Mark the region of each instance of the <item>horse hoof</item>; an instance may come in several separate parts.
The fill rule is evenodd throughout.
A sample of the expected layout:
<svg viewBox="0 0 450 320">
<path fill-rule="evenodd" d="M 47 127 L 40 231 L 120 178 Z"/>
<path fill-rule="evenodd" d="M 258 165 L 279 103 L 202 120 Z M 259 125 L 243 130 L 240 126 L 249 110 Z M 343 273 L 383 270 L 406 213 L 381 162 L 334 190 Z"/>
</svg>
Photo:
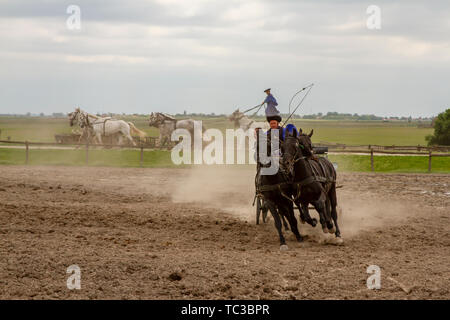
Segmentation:
<svg viewBox="0 0 450 320">
<path fill-rule="evenodd" d="M 297 237 L 297 241 L 299 242 L 303 242 L 304 238 L 301 236 L 299 237 Z"/>
<path fill-rule="evenodd" d="M 280 251 L 287 251 L 289 249 L 287 245 L 285 244 L 280 246 Z"/>
<path fill-rule="evenodd" d="M 343 245 L 344 244 L 344 240 L 340 237 L 336 237 L 336 244 L 339 245 Z"/>
<path fill-rule="evenodd" d="M 305 224 L 305 221 L 302 219 L 300 219 L 301 224 Z"/>
<path fill-rule="evenodd" d="M 323 232 L 324 233 L 328 233 L 328 229 L 325 227 L 322 228 Z"/>
<path fill-rule="evenodd" d="M 313 218 L 311 223 L 312 227 L 315 227 L 317 224 L 317 219 Z"/>
<path fill-rule="evenodd" d="M 330 229 L 328 229 L 328 231 L 330 234 L 334 234 L 336 231 L 335 227 L 334 226 Z"/>
</svg>

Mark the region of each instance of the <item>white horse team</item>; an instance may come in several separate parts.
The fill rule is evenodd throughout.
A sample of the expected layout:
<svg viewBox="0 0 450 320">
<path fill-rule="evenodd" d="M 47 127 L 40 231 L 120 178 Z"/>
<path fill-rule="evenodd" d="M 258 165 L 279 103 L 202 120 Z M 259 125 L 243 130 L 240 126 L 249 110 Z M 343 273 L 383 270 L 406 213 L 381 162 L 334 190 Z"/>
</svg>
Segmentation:
<svg viewBox="0 0 450 320">
<path fill-rule="evenodd" d="M 90 114 L 76 107 L 75 111 L 69 114 L 70 124 L 72 127 L 75 122 L 83 129 L 83 133 L 79 140 L 84 136 L 86 137 L 88 142 L 92 136 L 95 143 L 102 144 L 102 135 L 105 136 L 117 135 L 119 140 L 119 144 L 122 144 L 124 138 L 128 140 L 132 145 L 136 145 L 130 133 L 137 135 L 141 138 L 146 138 L 146 133 L 136 128 L 133 123 L 109 117 L 101 117 Z"/>
<path fill-rule="evenodd" d="M 123 143 L 124 138 L 129 141 L 132 145 L 136 145 L 131 135 L 136 135 L 143 139 L 148 135 L 146 133 L 136 128 L 133 123 L 109 117 L 101 117 L 87 113 L 79 108 L 76 108 L 74 112 L 69 113 L 70 125 L 73 126 L 76 122 L 83 130 L 80 140 L 85 136 L 89 141 L 92 137 L 95 143 L 102 144 L 102 136 L 109 136 L 114 135 L 118 136 L 119 144 Z M 163 113 L 157 112 L 155 113 L 151 112 L 149 119 L 149 125 L 158 128 L 160 133 L 159 140 L 161 146 L 170 144 L 171 134 L 177 129 L 185 129 L 194 137 L 195 126 L 193 119 L 188 119 L 178 120 L 171 116 Z M 251 120 L 243 113 L 238 109 L 229 116 L 229 120 L 234 122 L 236 127 L 242 128 L 245 132 L 250 129 L 260 128 L 267 130 L 269 129 L 267 122 L 258 122 Z M 200 134 L 205 133 L 205 129 L 202 125 Z"/>
</svg>

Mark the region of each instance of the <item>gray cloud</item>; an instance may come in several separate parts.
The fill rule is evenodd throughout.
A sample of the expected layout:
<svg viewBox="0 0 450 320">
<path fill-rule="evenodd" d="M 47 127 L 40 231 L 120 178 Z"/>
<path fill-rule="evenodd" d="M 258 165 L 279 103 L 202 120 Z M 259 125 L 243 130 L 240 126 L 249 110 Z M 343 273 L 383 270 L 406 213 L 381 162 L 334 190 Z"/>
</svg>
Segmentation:
<svg viewBox="0 0 450 320">
<path fill-rule="evenodd" d="M 273 1 L 132 1 L 27 1 L 0 1 L 0 92 L 3 98 L 0 104 L 0 112 L 65 112 L 80 104 L 91 111 L 135 112 L 146 113 L 157 110 L 228 113 L 238 106 L 253 105 L 263 99 L 262 88 L 269 86 L 274 88 L 281 107 L 286 107 L 291 95 L 300 87 L 311 82 L 318 84 L 304 109 L 309 112 L 337 111 L 394 115 L 433 115 L 448 106 L 448 93 L 443 87 L 450 70 L 449 1 L 375 1 Z M 74 32 L 66 29 L 66 9 L 69 4 L 80 5 L 82 13 L 82 30 Z M 372 4 L 380 5 L 382 12 L 382 29 L 375 31 L 366 29 L 366 7 Z"/>
</svg>

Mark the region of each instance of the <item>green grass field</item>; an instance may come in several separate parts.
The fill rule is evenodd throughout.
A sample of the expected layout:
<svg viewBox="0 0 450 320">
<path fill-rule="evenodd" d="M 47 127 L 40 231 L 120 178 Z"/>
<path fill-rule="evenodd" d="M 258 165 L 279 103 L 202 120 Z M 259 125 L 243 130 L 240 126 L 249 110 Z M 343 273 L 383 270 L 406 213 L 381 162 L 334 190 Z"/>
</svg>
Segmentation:
<svg viewBox="0 0 450 320">
<path fill-rule="evenodd" d="M 58 165 L 81 166 L 86 165 L 86 153 L 85 149 L 67 150 L 29 149 L 29 165 Z M 131 167 L 140 167 L 140 150 L 97 149 L 89 150 L 89 166 L 108 166 Z M 143 167 L 175 167 L 171 160 L 169 151 L 153 150 L 149 151 L 144 151 L 144 158 Z M 5 164 L 9 165 L 16 164 L 20 165 L 25 164 L 25 153 L 24 149 L 12 149 L 0 148 L 0 164 Z"/>
<path fill-rule="evenodd" d="M 426 128 L 418 128 L 416 123 L 399 122 L 361 121 L 305 120 L 294 120 L 295 125 L 307 132 L 314 128 L 313 143 L 326 142 L 353 145 L 366 145 L 370 144 L 385 145 L 426 145 L 425 136 L 432 133 L 434 129 Z M 68 133 L 72 130 L 67 119 L 60 119 L 32 117 L 0 117 L 0 141 L 10 136 L 10 140 L 37 142 L 55 142 L 54 135 Z M 30 149 L 29 158 L 29 165 L 69 165 L 74 166 L 85 165 L 85 150 L 58 150 Z M 140 155 L 139 150 L 95 149 L 89 152 L 89 166 L 107 166 L 140 167 Z M 427 172 L 429 159 L 425 156 L 375 156 L 375 172 Z M 329 155 L 330 159 L 338 164 L 338 171 L 370 171 L 370 157 L 362 155 Z M 170 158 L 170 152 L 159 150 L 146 150 L 144 154 L 143 167 L 180 167 L 173 164 Z M 0 164 L 12 165 L 25 163 L 25 151 L 21 149 L 12 149 L 0 148 Z M 158 136 L 158 129 L 149 127 L 146 117 L 124 116 L 124 120 L 131 121 L 140 129 L 146 132 L 151 136 Z M 223 117 L 211 118 L 202 118 L 207 128 L 214 128 L 222 130 L 233 127 L 233 123 Z M 450 157 L 433 158 L 432 167 L 432 172 L 450 173 Z M 262 117 L 257 121 L 264 121 Z"/>
<path fill-rule="evenodd" d="M 433 133 L 433 129 L 429 128 L 418 128 L 417 126 L 402 122 L 396 123 L 384 123 L 380 121 L 346 121 L 313 120 L 309 121 L 294 121 L 295 126 L 302 128 L 306 132 L 310 132 L 311 128 L 315 130 L 312 138 L 313 142 L 324 142 L 339 143 L 353 145 L 426 145 L 425 136 Z"/>
<path fill-rule="evenodd" d="M 56 165 L 79 166 L 85 165 L 86 155 L 85 150 L 81 149 L 75 150 L 59 150 L 31 149 L 29 152 L 29 165 Z M 404 172 L 425 173 L 428 169 L 428 156 L 375 156 L 374 161 L 375 172 Z M 89 166 L 103 166 L 136 167 L 140 166 L 140 150 L 123 150 L 115 149 L 109 150 L 99 149 L 89 151 Z M 355 171 L 359 172 L 370 171 L 370 157 L 362 155 L 329 155 L 330 160 L 338 164 L 338 171 Z M 184 165 L 178 166 L 173 164 L 170 157 L 170 151 L 154 150 L 149 151 L 144 151 L 144 157 L 143 166 L 148 168 L 152 167 L 185 168 L 190 165 Z M 12 149 L 0 148 L 0 165 L 21 165 L 25 164 L 25 151 L 22 149 Z M 432 159 L 432 173 L 450 173 L 450 157 L 437 157 Z"/>
<path fill-rule="evenodd" d="M 387 172 L 410 173 L 424 173 L 428 172 L 428 156 L 380 156 L 376 155 L 374 158 L 374 172 Z M 363 172 L 371 170 L 370 160 L 370 156 L 360 155 L 329 155 L 329 160 L 338 164 L 338 171 L 342 171 Z M 450 157 L 434 157 L 432 160 L 432 173 L 450 173 Z"/>
<path fill-rule="evenodd" d="M 385 145 L 426 145 L 425 136 L 432 133 L 434 129 L 428 128 L 418 128 L 416 123 L 398 122 L 366 121 L 345 121 L 323 120 L 295 120 L 294 124 L 307 132 L 314 128 L 314 134 L 312 138 L 314 143 L 323 142 L 339 143 L 353 145 L 366 145 L 370 144 Z M 54 134 L 59 134 L 70 133 L 72 129 L 69 125 L 69 120 L 61 118 L 57 119 L 33 117 L 28 118 L 0 117 L 0 129 L 1 131 L 0 140 L 6 140 L 8 136 L 13 140 L 19 141 L 44 142 L 55 142 Z M 233 123 L 223 117 L 207 118 L 203 119 L 204 125 L 208 128 L 213 128 L 224 130 L 227 128 L 233 128 Z M 124 120 L 131 121 L 140 129 L 152 136 L 158 136 L 158 129 L 148 126 L 147 118 L 127 116 Z M 259 118 L 258 121 L 263 121 L 263 118 Z"/>
</svg>

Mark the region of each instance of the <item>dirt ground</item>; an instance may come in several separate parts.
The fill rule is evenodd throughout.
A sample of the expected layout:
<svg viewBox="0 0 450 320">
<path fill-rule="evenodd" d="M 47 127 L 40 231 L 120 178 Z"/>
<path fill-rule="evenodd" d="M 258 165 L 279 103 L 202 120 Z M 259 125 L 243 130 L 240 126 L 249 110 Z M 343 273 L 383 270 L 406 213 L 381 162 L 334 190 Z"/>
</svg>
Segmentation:
<svg viewBox="0 0 450 320">
<path fill-rule="evenodd" d="M 450 175 L 338 173 L 338 180 L 344 187 L 338 190 L 338 200 L 343 213 L 339 216 L 344 243 L 341 247 L 326 243 L 329 236 L 323 234 L 320 227 L 300 226 L 301 233 L 308 236 L 303 243 L 296 242 L 292 233 L 286 232 L 289 250 L 280 252 L 277 234 L 272 221 L 262 225 L 255 225 L 255 213 L 252 205 L 254 171 L 249 168 L 220 168 L 164 169 L 0 166 L 0 299 L 7 299 L 253 299 L 450 299 Z M 381 267 L 381 290 L 368 290 L 365 281 L 371 275 L 365 272 L 369 264 Z M 68 290 L 66 267 L 74 264 L 81 268 L 81 290 Z"/>
</svg>

